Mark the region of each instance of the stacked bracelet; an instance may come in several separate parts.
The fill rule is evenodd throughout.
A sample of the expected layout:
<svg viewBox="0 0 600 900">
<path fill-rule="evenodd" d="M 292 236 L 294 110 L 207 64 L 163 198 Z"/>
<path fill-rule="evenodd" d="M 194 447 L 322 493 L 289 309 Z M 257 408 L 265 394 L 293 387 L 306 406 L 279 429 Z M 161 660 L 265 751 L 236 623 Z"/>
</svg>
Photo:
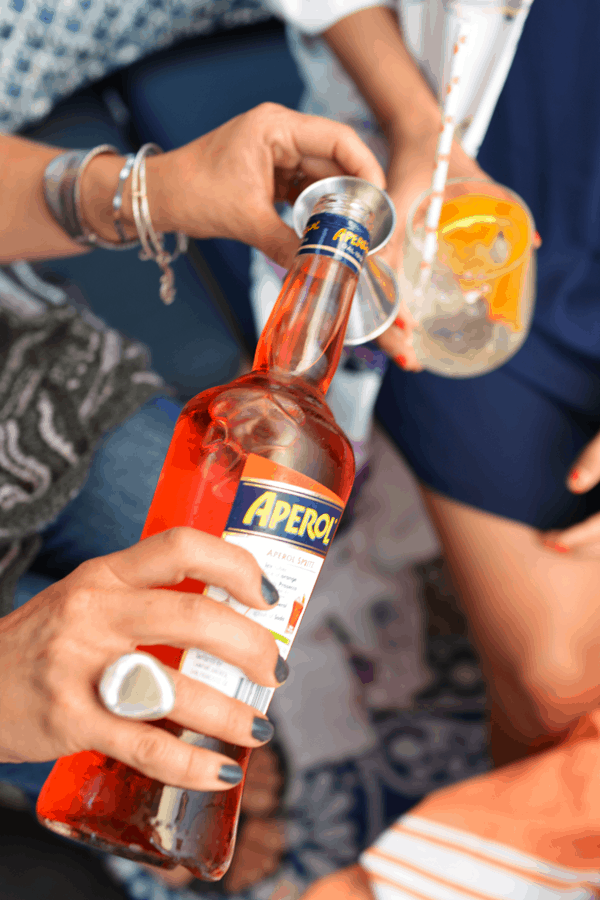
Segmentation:
<svg viewBox="0 0 600 900">
<path fill-rule="evenodd" d="M 113 216 L 113 220 L 114 226 L 121 243 L 125 243 L 128 239 L 121 224 L 123 189 L 132 169 L 135 159 L 135 154 L 129 154 L 120 172 L 117 189 L 112 202 Z"/>
<path fill-rule="evenodd" d="M 166 305 L 172 304 L 175 296 L 174 283 L 174 275 L 170 265 L 181 254 L 186 252 L 188 245 L 188 236 L 178 231 L 175 253 L 170 254 L 166 251 L 163 241 L 163 234 L 155 231 L 151 219 L 146 186 L 146 157 L 151 154 L 162 153 L 162 149 L 155 144 L 146 144 L 140 148 L 134 160 L 132 174 L 132 205 L 134 220 L 142 248 L 139 255 L 142 260 L 154 259 L 163 272 L 160 279 L 160 297 Z"/>
<path fill-rule="evenodd" d="M 50 162 L 44 173 L 44 194 L 47 205 L 55 220 L 69 236 L 72 240 L 81 245 L 114 250 L 127 250 L 137 245 L 137 241 L 123 241 L 116 243 L 105 241 L 86 228 L 81 212 L 80 184 L 83 174 L 88 164 L 97 156 L 105 153 L 118 154 L 118 149 L 111 145 L 103 144 L 91 150 L 82 150 L 72 151 L 59 155 Z"/>
<path fill-rule="evenodd" d="M 53 159 L 46 168 L 43 181 L 45 199 L 49 210 L 55 220 L 72 240 L 81 245 L 112 250 L 128 250 L 141 243 L 140 260 L 156 260 L 162 271 L 160 282 L 160 297 L 166 305 L 172 303 L 175 296 L 174 279 L 171 264 L 179 255 L 186 252 L 189 238 L 182 233 L 177 233 L 177 245 L 174 253 L 170 254 L 165 250 L 162 233 L 155 232 L 151 219 L 147 193 L 145 159 L 150 154 L 162 153 L 161 148 L 154 144 L 145 144 L 137 153 L 128 155 L 120 172 L 116 191 L 112 203 L 114 227 L 120 242 L 109 242 L 100 238 L 86 227 L 81 209 L 80 187 L 82 176 L 89 162 L 97 156 L 104 153 L 119 154 L 118 150 L 111 145 L 103 144 L 91 150 L 79 150 L 66 152 Z M 122 224 L 122 203 L 124 187 L 130 174 L 132 178 L 132 209 L 139 240 L 128 240 Z"/>
</svg>

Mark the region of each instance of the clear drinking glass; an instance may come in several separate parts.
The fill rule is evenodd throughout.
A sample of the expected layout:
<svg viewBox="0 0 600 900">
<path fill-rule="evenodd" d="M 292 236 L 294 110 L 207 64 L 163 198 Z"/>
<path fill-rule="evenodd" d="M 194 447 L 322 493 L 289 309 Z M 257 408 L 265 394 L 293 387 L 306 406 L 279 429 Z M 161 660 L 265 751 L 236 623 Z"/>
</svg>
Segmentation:
<svg viewBox="0 0 600 900">
<path fill-rule="evenodd" d="M 535 298 L 536 267 L 534 241 L 535 226 L 530 212 L 523 200 L 507 188 L 484 179 L 454 179 L 447 182 L 437 236 L 437 249 L 429 280 L 420 288 L 426 213 L 431 199 L 431 189 L 421 195 L 411 209 L 407 224 L 402 268 L 398 274 L 401 295 L 419 325 L 414 331 L 414 344 L 417 357 L 425 369 L 448 377 L 471 377 L 496 369 L 514 355 L 526 339 L 532 318 Z"/>
</svg>

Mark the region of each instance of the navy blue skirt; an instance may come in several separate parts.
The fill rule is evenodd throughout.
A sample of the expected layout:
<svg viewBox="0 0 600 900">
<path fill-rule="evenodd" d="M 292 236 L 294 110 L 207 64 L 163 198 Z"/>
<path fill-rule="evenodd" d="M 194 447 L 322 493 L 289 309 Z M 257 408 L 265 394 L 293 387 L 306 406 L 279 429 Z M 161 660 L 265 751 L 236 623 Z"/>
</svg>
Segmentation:
<svg viewBox="0 0 600 900">
<path fill-rule="evenodd" d="M 543 529 L 560 528 L 579 521 L 600 509 L 600 487 L 579 498 L 565 490 L 565 477 L 576 456 L 600 428 L 600 53 L 600 14 L 595 0 L 566 4 L 561 0 L 535 0 L 512 66 L 477 161 L 487 173 L 522 196 L 531 209 L 543 241 L 538 257 L 537 301 L 531 334 L 517 355 L 494 373 L 470 379 L 450 379 L 428 373 L 405 373 L 391 366 L 379 397 L 377 414 L 420 480 L 437 491 L 469 505 Z"/>
</svg>

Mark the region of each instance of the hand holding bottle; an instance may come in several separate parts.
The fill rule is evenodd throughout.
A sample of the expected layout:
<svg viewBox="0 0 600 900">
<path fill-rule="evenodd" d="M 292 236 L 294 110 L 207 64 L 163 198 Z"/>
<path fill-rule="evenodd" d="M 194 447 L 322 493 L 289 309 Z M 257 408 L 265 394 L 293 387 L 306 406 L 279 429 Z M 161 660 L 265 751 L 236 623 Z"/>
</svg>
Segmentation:
<svg viewBox="0 0 600 900">
<path fill-rule="evenodd" d="M 319 117 L 306 115 L 272 103 L 264 103 L 177 150 L 148 158 L 146 166 L 149 209 L 155 230 L 166 233 L 178 231 L 200 239 L 222 237 L 243 241 L 263 251 L 283 267 L 289 267 L 299 243 L 295 233 L 278 216 L 274 203 L 295 198 L 308 184 L 327 176 L 345 174 L 359 177 L 384 188 L 384 173 L 373 155 L 350 126 Z M 87 248 L 73 241 L 57 223 L 39 196 L 46 166 L 58 155 L 55 148 L 10 135 L 0 135 L 0 158 L 5 169 L 15 172 L 15 177 L 4 184 L 0 205 L 0 262 L 11 262 L 15 259 L 48 259 L 82 254 Z M 124 158 L 118 155 L 104 154 L 95 157 L 86 167 L 81 180 L 80 208 L 86 227 L 108 243 L 117 241 L 112 203 Z M 127 237 L 137 238 L 132 208 L 131 177 L 122 192 L 121 223 Z"/>
<path fill-rule="evenodd" d="M 105 667 L 140 645 L 172 644 L 178 647 L 200 647 L 240 667 L 253 681 L 276 688 L 285 678 L 287 666 L 279 657 L 275 641 L 265 628 L 207 597 L 171 590 L 160 590 L 159 586 L 178 585 L 186 576 L 223 587 L 244 604 L 257 609 L 269 609 L 278 596 L 251 555 L 243 549 L 193 528 L 176 528 L 147 539 L 126 550 L 91 560 L 0 621 L 0 708 L 2 715 L 0 760 L 13 762 L 42 761 L 92 748 L 120 760 L 151 777 L 192 790 L 225 790 L 241 780 L 241 771 L 228 757 L 186 744 L 168 732 L 147 723 L 119 718 L 103 709 L 95 689 Z M 249 706 L 172 669 L 177 699 L 170 719 L 185 727 L 249 747 L 256 747 L 270 737 L 271 724 Z"/>
<path fill-rule="evenodd" d="M 266 103 L 234 119 L 182 149 L 174 152 L 170 166 L 163 164 L 162 184 L 172 184 L 172 191 L 165 192 L 165 199 L 170 205 L 171 216 L 178 219 L 174 228 L 195 237 L 217 236 L 236 239 L 256 247 L 286 269 L 291 263 L 299 244 L 296 234 L 277 214 L 273 203 L 295 198 L 308 185 L 320 179 L 335 175 L 358 176 L 382 188 L 385 184 L 384 174 L 372 153 L 349 126 L 320 117 L 305 115 L 274 104 Z"/>
<path fill-rule="evenodd" d="M 372 153 L 349 126 L 320 117 L 306 115 L 272 103 L 264 103 L 181 148 L 149 158 L 146 164 L 149 206 L 155 230 L 167 233 L 178 231 L 199 239 L 220 237 L 242 241 L 261 250 L 281 266 L 289 268 L 299 244 L 296 234 L 281 218 L 274 207 L 276 202 L 295 198 L 306 186 L 324 177 L 345 174 L 362 178 L 382 188 L 385 184 L 384 174 Z M 105 155 L 93 160 L 85 171 L 81 185 L 82 206 L 88 226 L 107 241 L 116 239 L 112 219 L 112 198 L 123 158 Z M 129 179 L 123 194 L 123 223 L 129 236 L 136 235 L 131 204 L 131 183 Z"/>
<path fill-rule="evenodd" d="M 229 384 L 205 391 L 189 401 L 179 417 L 142 533 L 148 538 L 174 526 L 192 526 L 248 549 L 275 585 L 281 601 L 269 611 L 249 608 L 239 583 L 236 599 L 224 583 L 204 574 L 189 577 L 181 566 L 170 582 L 190 591 L 203 590 L 193 580 L 207 577 L 210 596 L 241 611 L 276 639 L 281 657 L 287 658 L 294 635 L 286 633 L 296 599 L 311 596 L 352 487 L 354 462 L 349 442 L 323 400 L 340 358 L 352 298 L 382 198 L 372 184 L 352 178 L 353 193 L 326 193 L 314 207 L 299 251 L 257 348 L 252 371 Z M 38 798 L 37 818 L 53 831 L 143 861 L 172 867 L 181 863 L 197 877 L 212 881 L 222 878 L 231 863 L 241 800 L 241 780 L 237 791 L 191 790 L 169 786 L 163 780 L 138 774 L 135 765 L 120 764 L 105 753 L 82 752 L 58 761 Z M 255 658 L 234 628 L 203 634 L 201 647 L 190 647 L 190 628 L 178 644 L 191 650 L 183 655 L 171 630 L 165 630 L 168 646 L 151 645 L 140 636 L 137 641 L 154 656 L 200 682 L 266 713 L 274 690 L 255 681 L 257 673 L 242 674 L 239 667 L 244 658 L 258 660 L 266 644 L 256 641 Z M 217 719 L 207 734 L 198 720 L 173 726 L 183 741 L 205 749 L 219 750 L 243 769 L 249 760 L 248 738 L 242 746 L 224 738 Z M 274 682 L 285 680 L 283 660 L 272 659 Z M 217 637 L 231 645 L 224 654 Z M 163 574 L 154 583 L 165 585 Z"/>
</svg>

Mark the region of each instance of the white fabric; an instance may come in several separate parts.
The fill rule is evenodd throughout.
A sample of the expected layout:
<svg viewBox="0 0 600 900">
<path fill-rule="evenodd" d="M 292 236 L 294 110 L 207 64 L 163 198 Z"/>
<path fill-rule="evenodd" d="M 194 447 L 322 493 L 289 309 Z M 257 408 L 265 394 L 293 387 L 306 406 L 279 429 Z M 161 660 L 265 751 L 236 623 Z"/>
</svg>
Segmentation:
<svg viewBox="0 0 600 900">
<path fill-rule="evenodd" d="M 306 92 L 302 105 L 303 110 L 355 125 L 362 119 L 368 131 L 378 131 L 377 123 L 349 77 L 318 35 L 339 20 L 361 9 L 384 5 L 396 8 L 405 43 L 433 91 L 439 98 L 447 81 L 457 31 L 458 11 L 471 22 L 467 67 L 463 78 L 458 115 L 458 134 L 467 153 L 475 156 L 484 137 L 513 58 L 525 17 L 512 14 L 521 6 L 517 0 L 505 4 L 495 0 L 466 0 L 459 4 L 450 0 L 398 0 L 394 3 L 369 0 L 268 0 L 269 7 L 289 24 L 292 49 L 305 81 Z M 527 12 L 530 5 L 529 0 L 523 0 Z"/>
<path fill-rule="evenodd" d="M 386 168 L 388 161 L 388 144 L 371 110 L 354 83 L 320 34 L 340 19 L 365 8 L 386 5 L 396 9 L 406 45 L 434 92 L 439 97 L 447 78 L 458 22 L 457 5 L 448 0 L 285 0 L 266 0 L 268 6 L 287 23 L 289 44 L 306 88 L 299 109 L 351 125 Z M 506 0 L 513 7 L 502 5 L 496 0 L 468 0 L 460 5 L 460 14 L 469 16 L 472 26 L 468 63 L 462 82 L 464 87 L 457 114 L 459 135 L 466 153 L 475 156 L 483 139 L 514 55 L 525 16 L 506 16 L 505 11 L 520 8 L 519 0 Z M 338 423 L 354 441 L 363 442 L 370 437 L 373 412 L 382 378 L 375 373 L 355 373 L 344 382 L 342 373 L 337 372 L 327 398 Z M 268 262 L 253 253 L 251 300 L 258 329 L 262 330 L 281 286 L 281 281 Z M 527 12 L 532 0 L 523 0 Z"/>
<path fill-rule="evenodd" d="M 308 34 L 315 34 L 323 32 L 337 21 L 362 9 L 377 6 L 389 6 L 393 8 L 395 4 L 394 0 L 263 0 L 264 5 L 289 24 Z"/>
<path fill-rule="evenodd" d="M 423 900 L 471 900 L 488 897 L 500 900 L 592 900 L 594 893 L 591 885 L 599 882 L 599 872 L 587 872 L 551 865 L 543 860 L 520 853 L 508 846 L 485 840 L 437 823 L 411 816 L 405 816 L 383 834 L 376 843 L 363 854 L 360 861 L 369 874 L 372 888 L 378 900 L 394 900 L 398 898 L 419 896 Z"/>
</svg>

